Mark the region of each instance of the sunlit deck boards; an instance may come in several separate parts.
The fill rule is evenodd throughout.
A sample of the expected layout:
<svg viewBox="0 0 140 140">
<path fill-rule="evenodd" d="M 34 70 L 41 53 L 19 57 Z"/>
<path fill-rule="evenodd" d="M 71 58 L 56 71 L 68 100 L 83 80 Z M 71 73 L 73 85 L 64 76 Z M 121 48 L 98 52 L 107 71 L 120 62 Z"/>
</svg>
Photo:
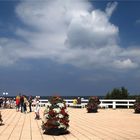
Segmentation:
<svg viewBox="0 0 140 140">
<path fill-rule="evenodd" d="M 34 112 L 25 114 L 24 113 L 16 112 L 15 109 L 5 109 L 1 110 L 2 112 L 3 118 L 5 125 L 0 126 L 0 140 L 140 140 L 140 114 L 134 114 L 132 109 L 118 109 L 114 110 L 110 109 L 101 109 L 100 108 L 99 113 L 87 113 L 85 108 L 79 108 L 81 109 L 73 108 L 68 108 L 69 113 L 70 117 L 70 129 L 69 127 L 70 134 L 59 136 L 55 136 L 45 135 L 42 133 L 41 126 L 41 120 L 34 120 Z M 43 107 L 41 110 L 41 118 L 42 116 Z"/>
</svg>

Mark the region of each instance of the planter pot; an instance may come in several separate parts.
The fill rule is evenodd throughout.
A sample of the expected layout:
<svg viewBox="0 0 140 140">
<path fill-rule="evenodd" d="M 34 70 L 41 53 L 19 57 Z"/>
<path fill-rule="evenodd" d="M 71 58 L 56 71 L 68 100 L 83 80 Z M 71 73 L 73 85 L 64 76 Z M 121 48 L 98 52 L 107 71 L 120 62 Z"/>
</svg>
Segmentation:
<svg viewBox="0 0 140 140">
<path fill-rule="evenodd" d="M 98 111 L 98 106 L 94 104 L 91 104 L 87 106 L 87 109 L 88 113 L 94 113 L 98 112 L 97 109 Z"/>
<path fill-rule="evenodd" d="M 140 113 L 140 110 L 135 109 L 135 113 Z"/>
<path fill-rule="evenodd" d="M 69 133 L 68 132 L 66 129 L 62 128 L 52 128 L 50 129 L 45 129 L 44 134 L 53 135 L 61 135 Z"/>
<path fill-rule="evenodd" d="M 97 110 L 99 109 L 87 109 L 88 113 L 97 113 L 98 111 Z"/>
</svg>

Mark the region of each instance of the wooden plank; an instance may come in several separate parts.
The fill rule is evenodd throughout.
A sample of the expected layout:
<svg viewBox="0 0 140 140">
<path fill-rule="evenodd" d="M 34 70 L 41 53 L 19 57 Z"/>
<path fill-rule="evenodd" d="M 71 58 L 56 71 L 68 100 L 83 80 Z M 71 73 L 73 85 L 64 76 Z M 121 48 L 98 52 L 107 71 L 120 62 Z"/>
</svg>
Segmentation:
<svg viewBox="0 0 140 140">
<path fill-rule="evenodd" d="M 140 132 L 139 134 L 140 126 L 139 124 L 140 120 L 140 115 L 138 114 L 134 114 L 134 110 L 132 109 L 115 109 L 117 110 L 107 109 L 108 110 L 99 109 L 99 113 L 87 113 L 86 109 L 84 108 L 79 109 L 75 108 L 68 108 L 68 110 L 70 117 L 70 128 L 68 129 L 70 132 L 69 134 L 58 136 L 54 136 L 43 134 L 43 133 L 41 129 L 41 120 L 35 120 L 34 117 L 34 112 L 29 113 L 25 114 L 20 112 L 17 112 L 13 109 L 3 109 L 1 110 L 4 122 L 4 123 L 5 124 L 0 126 L 0 140 L 61 140 L 82 140 L 80 139 L 89 140 L 100 140 L 104 139 L 111 140 L 115 140 L 113 139 L 120 140 L 132 139 L 136 140 L 140 139 Z M 42 115 L 44 108 L 41 108 L 40 113 L 42 118 Z"/>
</svg>

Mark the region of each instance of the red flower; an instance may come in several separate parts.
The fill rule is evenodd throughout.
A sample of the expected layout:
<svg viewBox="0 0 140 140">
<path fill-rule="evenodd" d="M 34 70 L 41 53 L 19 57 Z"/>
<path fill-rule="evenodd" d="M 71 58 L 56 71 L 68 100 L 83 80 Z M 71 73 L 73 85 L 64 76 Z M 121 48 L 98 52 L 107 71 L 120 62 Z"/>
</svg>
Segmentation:
<svg viewBox="0 0 140 140">
<path fill-rule="evenodd" d="M 48 112 L 51 117 L 55 116 L 57 114 L 52 110 L 51 110 Z"/>
</svg>

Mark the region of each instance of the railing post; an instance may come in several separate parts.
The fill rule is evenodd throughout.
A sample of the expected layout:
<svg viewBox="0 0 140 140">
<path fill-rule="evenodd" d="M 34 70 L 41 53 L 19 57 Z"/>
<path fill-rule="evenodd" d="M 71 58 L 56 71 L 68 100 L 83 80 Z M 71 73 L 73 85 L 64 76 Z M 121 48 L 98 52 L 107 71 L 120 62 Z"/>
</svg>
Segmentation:
<svg viewBox="0 0 140 140">
<path fill-rule="evenodd" d="M 127 101 L 127 105 L 128 103 L 127 107 L 129 110 L 129 101 Z"/>
<path fill-rule="evenodd" d="M 116 109 L 116 103 L 117 102 L 113 101 L 113 109 Z"/>
<path fill-rule="evenodd" d="M 100 106 L 102 109 L 102 101 L 100 101 Z"/>
</svg>

